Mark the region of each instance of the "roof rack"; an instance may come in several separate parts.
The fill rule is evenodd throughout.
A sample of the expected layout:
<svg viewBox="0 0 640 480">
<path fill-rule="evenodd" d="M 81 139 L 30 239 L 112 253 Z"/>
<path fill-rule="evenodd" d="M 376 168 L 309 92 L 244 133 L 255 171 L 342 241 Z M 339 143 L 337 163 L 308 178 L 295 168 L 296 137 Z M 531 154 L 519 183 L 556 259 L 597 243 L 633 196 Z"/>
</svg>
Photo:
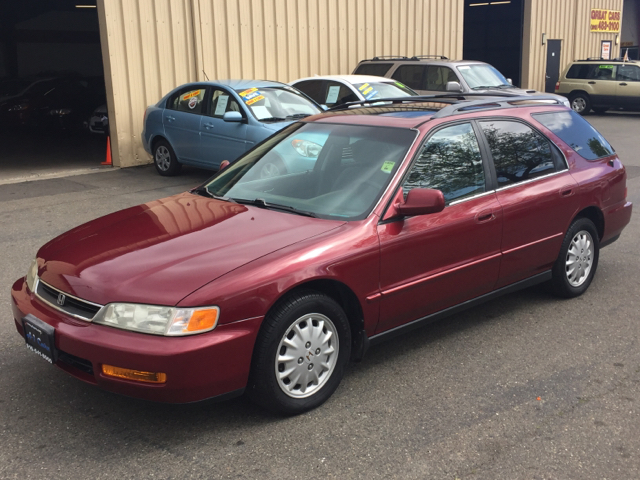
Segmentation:
<svg viewBox="0 0 640 480">
<path fill-rule="evenodd" d="M 395 104 L 416 103 L 431 101 L 443 101 L 451 104 L 439 110 L 432 118 L 440 118 L 482 109 L 515 108 L 540 104 L 558 106 L 564 106 L 562 102 L 555 97 L 550 95 L 526 96 L 507 93 L 497 93 L 489 95 L 485 93 L 451 93 L 447 94 L 425 95 L 416 96 L 356 101 L 347 103 L 332 107 L 328 111 L 335 111 L 346 110 L 355 106 L 370 106 L 374 104 L 387 103 Z M 483 97 L 478 100 L 470 100 L 466 97 Z"/>
<path fill-rule="evenodd" d="M 448 60 L 448 57 L 441 55 L 421 55 L 409 57 L 405 56 L 393 55 L 387 56 L 376 56 L 371 59 L 366 59 L 361 62 L 387 60 L 397 60 L 414 61 L 418 61 L 422 59 L 433 59 Z"/>
</svg>

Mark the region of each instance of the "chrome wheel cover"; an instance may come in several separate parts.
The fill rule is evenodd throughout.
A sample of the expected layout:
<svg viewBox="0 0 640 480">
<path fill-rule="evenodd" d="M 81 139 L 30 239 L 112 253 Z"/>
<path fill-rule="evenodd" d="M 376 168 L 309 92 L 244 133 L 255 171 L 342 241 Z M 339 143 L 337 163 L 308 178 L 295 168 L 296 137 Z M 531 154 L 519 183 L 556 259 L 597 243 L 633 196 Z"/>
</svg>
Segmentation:
<svg viewBox="0 0 640 480">
<path fill-rule="evenodd" d="M 164 145 L 160 145 L 156 150 L 155 155 L 155 160 L 156 164 L 161 171 L 166 171 L 170 168 L 171 162 L 171 155 L 168 148 Z"/>
<path fill-rule="evenodd" d="M 263 165 L 260 171 L 260 177 L 263 178 L 268 178 L 280 175 L 280 171 L 276 164 L 269 162 L 267 162 L 267 163 Z"/>
<path fill-rule="evenodd" d="M 324 386 L 332 375 L 337 362 L 339 350 L 339 342 L 337 330 L 332 321 L 324 315 L 317 313 L 311 313 L 298 318 L 287 330 L 279 343 L 275 360 L 275 373 L 278 385 L 287 396 L 297 399 L 306 398 L 314 394 Z"/>
<path fill-rule="evenodd" d="M 571 102 L 571 106 L 573 110 L 579 113 L 583 112 L 586 108 L 586 103 L 585 99 L 581 97 L 577 97 Z"/>
<path fill-rule="evenodd" d="M 565 269 L 569 284 L 573 287 L 579 287 L 585 282 L 589 275 L 593 265 L 594 251 L 594 244 L 593 239 L 589 232 L 582 230 L 575 234 L 569 246 L 566 258 Z"/>
</svg>

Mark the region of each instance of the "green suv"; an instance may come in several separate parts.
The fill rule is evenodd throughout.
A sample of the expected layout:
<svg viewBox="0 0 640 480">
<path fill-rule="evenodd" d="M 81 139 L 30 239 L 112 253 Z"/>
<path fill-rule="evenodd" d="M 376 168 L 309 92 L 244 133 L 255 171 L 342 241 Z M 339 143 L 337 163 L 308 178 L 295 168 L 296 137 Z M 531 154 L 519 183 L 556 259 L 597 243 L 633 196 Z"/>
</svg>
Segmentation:
<svg viewBox="0 0 640 480">
<path fill-rule="evenodd" d="M 611 108 L 630 110 L 640 110 L 640 62 L 634 61 L 587 59 L 572 62 L 565 70 L 556 85 L 555 92 L 568 98 L 572 109 L 582 115 L 587 114 L 591 110 L 597 113 L 602 113 Z"/>
</svg>

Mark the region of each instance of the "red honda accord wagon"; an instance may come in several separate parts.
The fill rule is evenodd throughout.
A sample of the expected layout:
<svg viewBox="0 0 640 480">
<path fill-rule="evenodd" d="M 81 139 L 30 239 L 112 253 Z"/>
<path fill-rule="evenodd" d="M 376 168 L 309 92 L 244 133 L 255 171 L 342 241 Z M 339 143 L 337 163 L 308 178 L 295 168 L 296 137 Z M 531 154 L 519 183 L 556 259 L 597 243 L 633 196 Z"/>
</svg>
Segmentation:
<svg viewBox="0 0 640 480">
<path fill-rule="evenodd" d="M 626 170 L 608 142 L 585 120 L 553 99 L 509 98 L 466 100 L 444 97 L 394 99 L 383 105 L 353 105 L 305 119 L 276 133 L 195 190 L 117 212 L 84 224 L 48 242 L 38 252 L 26 276 L 16 281 L 11 290 L 14 323 L 31 351 L 79 379 L 116 393 L 163 402 L 191 402 L 214 397 L 226 398 L 244 392 L 261 405 L 280 413 L 299 413 L 324 403 L 338 387 L 348 360 L 361 358 L 369 345 L 517 289 L 544 282 L 560 297 L 577 297 L 587 289 L 595 274 L 601 248 L 616 240 L 630 220 L 632 205 L 626 199 Z"/>
</svg>

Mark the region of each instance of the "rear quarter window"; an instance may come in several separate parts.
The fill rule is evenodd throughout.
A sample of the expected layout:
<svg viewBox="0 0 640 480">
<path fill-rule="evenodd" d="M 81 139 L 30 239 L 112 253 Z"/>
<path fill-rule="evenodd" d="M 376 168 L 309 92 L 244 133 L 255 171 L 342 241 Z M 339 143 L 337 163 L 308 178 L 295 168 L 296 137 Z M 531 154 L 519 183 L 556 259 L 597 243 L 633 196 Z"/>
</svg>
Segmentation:
<svg viewBox="0 0 640 480">
<path fill-rule="evenodd" d="M 372 64 L 366 63 L 364 64 L 360 64 L 353 73 L 354 74 L 362 75 L 383 76 L 388 72 L 393 63 L 380 63 Z"/>
<path fill-rule="evenodd" d="M 589 72 L 592 65 L 586 64 L 573 64 L 569 69 L 566 75 L 566 78 L 573 79 L 587 79 Z"/>
<path fill-rule="evenodd" d="M 564 112 L 542 113 L 532 115 L 534 119 L 550 130 L 581 156 L 588 160 L 594 160 L 614 154 L 614 150 L 604 137 L 592 126 L 578 114 L 572 111 L 562 111 Z"/>
</svg>

